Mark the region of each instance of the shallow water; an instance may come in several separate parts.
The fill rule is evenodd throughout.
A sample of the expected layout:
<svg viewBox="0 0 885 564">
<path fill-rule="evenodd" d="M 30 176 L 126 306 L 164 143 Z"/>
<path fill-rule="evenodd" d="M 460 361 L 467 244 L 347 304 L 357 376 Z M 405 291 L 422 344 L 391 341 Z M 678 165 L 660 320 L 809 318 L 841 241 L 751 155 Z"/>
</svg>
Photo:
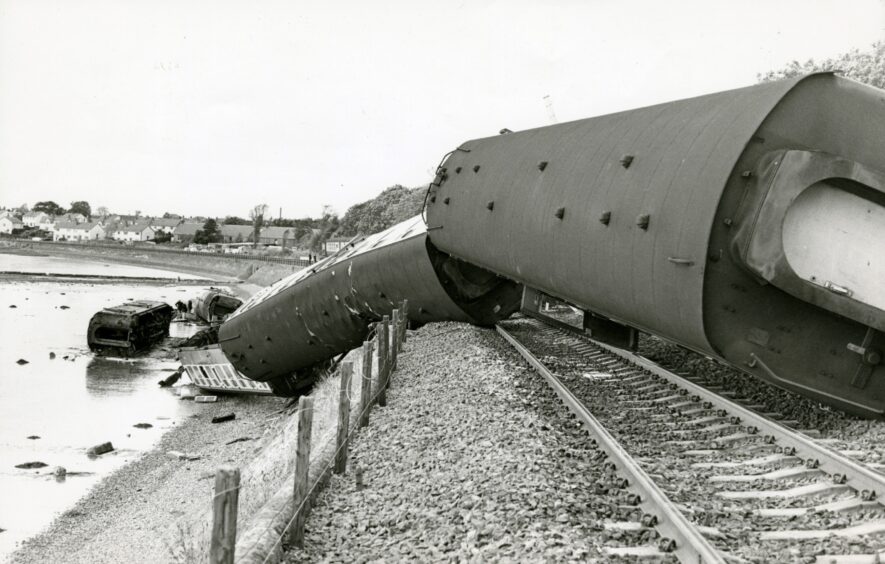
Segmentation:
<svg viewBox="0 0 885 564">
<path fill-rule="evenodd" d="M 170 303 L 196 295 L 206 288 L 198 286 L 107 284 L 98 285 L 57 282 L 0 281 L 0 530 L 0 562 L 13 551 L 21 541 L 45 528 L 56 515 L 68 508 L 103 477 L 152 447 L 164 432 L 191 414 L 191 402 L 180 402 L 171 390 L 159 388 L 157 382 L 177 367 L 177 362 L 145 358 L 126 360 L 93 357 L 86 344 L 86 331 L 89 319 L 97 310 L 133 299 L 161 300 Z M 175 277 L 169 271 L 114 265 L 110 269 L 100 263 L 8 255 L 0 255 L 0 270 L 150 277 Z M 87 448 L 108 440 L 116 451 L 93 459 L 84 454 Z M 82 474 L 57 481 L 51 474 L 56 465 Z M 172 336 L 187 336 L 195 330 L 195 326 L 172 323 Z M 48 466 L 37 470 L 16 469 L 15 465 L 33 461 L 45 462 Z M 132 427 L 139 422 L 154 426 L 146 430 Z M 17 365 L 18 359 L 28 360 L 28 364 Z M 34 434 L 40 439 L 27 439 Z"/>
<path fill-rule="evenodd" d="M 66 257 L 38 256 L 28 256 L 9 254 L 1 254 L 0 259 L 0 271 L 13 272 L 67 274 L 131 277 L 151 277 L 176 278 L 191 280 L 205 278 L 200 276 L 144 267 L 106 263 L 98 261 L 82 260 Z"/>
</svg>

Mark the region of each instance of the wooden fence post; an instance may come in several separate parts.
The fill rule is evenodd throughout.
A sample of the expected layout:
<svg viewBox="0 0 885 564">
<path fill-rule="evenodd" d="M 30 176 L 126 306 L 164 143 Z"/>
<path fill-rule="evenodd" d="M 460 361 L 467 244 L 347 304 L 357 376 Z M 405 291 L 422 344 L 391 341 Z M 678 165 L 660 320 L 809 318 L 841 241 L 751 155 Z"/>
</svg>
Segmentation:
<svg viewBox="0 0 885 564">
<path fill-rule="evenodd" d="M 398 357 L 399 343 L 399 338 L 401 327 L 400 311 L 397 309 L 393 309 L 392 313 L 390 354 L 390 372 L 392 372 L 396 369 Z M 389 388 L 390 380 L 389 375 L 387 382 Z"/>
<path fill-rule="evenodd" d="M 209 557 L 211 564 L 233 564 L 235 555 L 238 499 L 240 480 L 240 469 L 230 466 L 223 466 L 217 470 L 215 478 L 215 493 L 213 499 L 213 523 Z"/>
<path fill-rule="evenodd" d="M 341 365 L 340 370 L 340 385 L 338 415 L 338 421 L 335 462 L 334 471 L 337 474 L 343 474 L 346 470 L 348 455 L 348 434 L 350 422 L 350 388 L 352 374 L 353 370 L 352 363 L 346 362 Z"/>
<path fill-rule="evenodd" d="M 378 327 L 376 334 L 379 346 L 379 385 L 378 404 L 382 407 L 386 406 L 387 402 L 386 393 L 389 370 L 389 353 L 388 349 L 389 343 L 388 337 L 389 333 L 389 316 L 383 316 L 383 320 Z"/>
<path fill-rule="evenodd" d="M 401 322 L 402 324 L 400 342 L 400 351 L 403 350 L 406 339 L 409 319 L 408 314 L 408 300 L 404 299 L 401 306 Z"/>
<path fill-rule="evenodd" d="M 289 544 L 302 548 L 304 539 L 304 525 L 306 518 L 305 506 L 307 503 L 310 449 L 313 413 L 313 397 L 303 396 L 299 399 L 299 412 L 298 431 L 296 453 L 293 503 L 294 513 L 291 526 L 287 532 Z"/>
<path fill-rule="evenodd" d="M 373 345 L 373 341 L 365 341 L 363 344 L 363 367 L 361 383 L 360 408 L 360 417 L 359 426 L 364 427 L 368 425 L 369 421 L 369 412 L 371 408 L 372 390 Z"/>
</svg>

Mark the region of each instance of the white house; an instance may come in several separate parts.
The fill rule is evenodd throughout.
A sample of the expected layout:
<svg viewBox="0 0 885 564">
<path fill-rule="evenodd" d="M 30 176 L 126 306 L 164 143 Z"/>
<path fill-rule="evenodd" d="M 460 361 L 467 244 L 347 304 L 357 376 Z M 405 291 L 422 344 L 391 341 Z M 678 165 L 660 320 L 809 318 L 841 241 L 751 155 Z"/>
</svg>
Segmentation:
<svg viewBox="0 0 885 564">
<path fill-rule="evenodd" d="M 22 219 L 23 224 L 28 227 L 36 227 L 43 223 L 51 220 L 50 216 L 43 212 L 29 212 L 25 213 Z"/>
<path fill-rule="evenodd" d="M 155 238 L 155 231 L 146 221 L 129 226 L 118 226 L 113 235 L 113 239 L 120 241 L 130 242 L 139 241 L 147 241 Z"/>
<path fill-rule="evenodd" d="M 104 228 L 98 223 L 85 223 L 63 222 L 58 222 L 55 226 L 55 230 L 53 233 L 53 240 L 79 241 L 96 240 L 103 239 L 105 236 Z"/>
<path fill-rule="evenodd" d="M 36 225 L 39 229 L 52 233 L 55 229 L 55 218 L 46 214 L 43 214 L 47 216 L 41 222 Z"/>
<path fill-rule="evenodd" d="M 162 230 L 166 233 L 171 234 L 174 232 L 175 227 L 179 225 L 183 220 L 179 218 L 153 218 L 148 220 L 151 227 L 155 233 Z"/>
<path fill-rule="evenodd" d="M 0 233 L 11 234 L 13 230 L 22 229 L 24 225 L 22 221 L 18 219 L 13 216 L 5 216 L 0 218 Z"/>
</svg>

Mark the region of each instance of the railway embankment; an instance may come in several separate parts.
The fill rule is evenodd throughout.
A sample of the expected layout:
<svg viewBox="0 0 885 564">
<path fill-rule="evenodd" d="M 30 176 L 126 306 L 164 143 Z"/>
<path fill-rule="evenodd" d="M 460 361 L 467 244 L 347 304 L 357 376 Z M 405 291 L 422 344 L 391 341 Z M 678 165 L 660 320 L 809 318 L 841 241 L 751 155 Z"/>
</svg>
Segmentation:
<svg viewBox="0 0 885 564">
<path fill-rule="evenodd" d="M 585 432 L 568 414 L 554 394 L 492 330 L 453 323 L 431 324 L 410 335 L 388 393 L 388 407 L 374 409 L 369 426 L 360 432 L 352 444 L 348 473 L 334 476 L 307 519 L 304 549 L 289 548 L 287 562 L 336 561 L 427 561 L 492 559 L 522 561 L 560 561 L 602 558 L 601 547 L 607 537 L 600 519 L 614 501 L 594 484 L 603 479 L 598 450 L 589 447 Z"/>
</svg>

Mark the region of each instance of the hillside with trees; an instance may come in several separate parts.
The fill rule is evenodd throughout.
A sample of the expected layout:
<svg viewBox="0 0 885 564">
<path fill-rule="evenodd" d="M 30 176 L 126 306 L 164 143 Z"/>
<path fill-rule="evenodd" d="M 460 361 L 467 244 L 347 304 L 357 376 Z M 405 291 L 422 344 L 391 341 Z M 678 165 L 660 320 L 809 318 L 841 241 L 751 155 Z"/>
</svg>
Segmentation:
<svg viewBox="0 0 885 564">
<path fill-rule="evenodd" d="M 764 82 L 789 78 L 812 72 L 827 71 L 836 71 L 843 76 L 879 88 L 885 88 L 885 42 L 880 42 L 873 45 L 870 50 L 861 51 L 857 49 L 833 58 L 817 61 L 810 59 L 803 63 L 794 61 L 782 69 L 771 71 L 758 75 L 759 81 Z"/>
<path fill-rule="evenodd" d="M 386 189 L 375 198 L 350 207 L 341 220 L 335 235 L 345 237 L 350 237 L 359 234 L 372 234 L 383 230 L 420 213 L 427 187 L 407 188 L 400 185 L 396 185 Z"/>
</svg>

